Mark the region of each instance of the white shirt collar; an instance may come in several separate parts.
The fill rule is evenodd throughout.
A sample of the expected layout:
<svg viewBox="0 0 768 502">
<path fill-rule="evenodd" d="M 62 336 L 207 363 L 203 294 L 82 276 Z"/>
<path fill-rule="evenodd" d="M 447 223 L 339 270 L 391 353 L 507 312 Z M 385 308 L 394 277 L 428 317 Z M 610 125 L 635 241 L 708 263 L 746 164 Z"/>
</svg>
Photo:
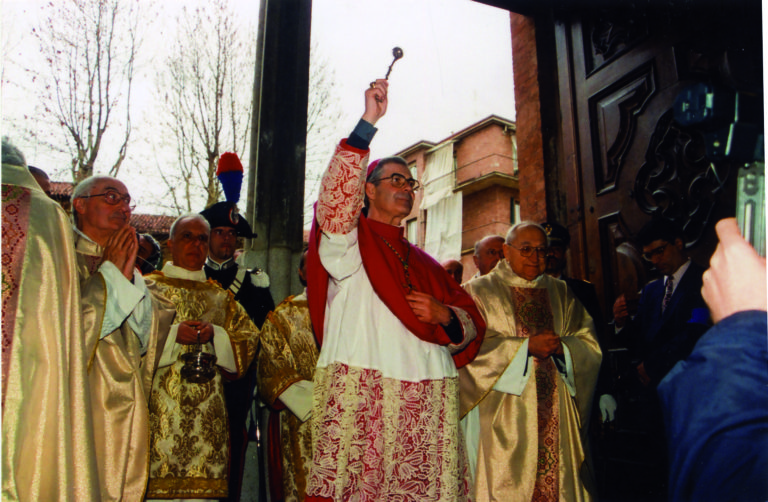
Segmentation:
<svg viewBox="0 0 768 502">
<path fill-rule="evenodd" d="M 191 271 L 174 265 L 169 260 L 164 266 L 162 270 L 163 274 L 171 278 L 182 279 L 203 282 L 207 280 L 204 270 Z"/>
<path fill-rule="evenodd" d="M 682 277 L 690 266 L 691 262 L 690 258 L 674 272 L 671 277 L 673 277 L 674 281 L 673 286 L 673 292 L 679 284 Z M 664 284 L 666 284 L 670 276 L 664 276 Z"/>
</svg>

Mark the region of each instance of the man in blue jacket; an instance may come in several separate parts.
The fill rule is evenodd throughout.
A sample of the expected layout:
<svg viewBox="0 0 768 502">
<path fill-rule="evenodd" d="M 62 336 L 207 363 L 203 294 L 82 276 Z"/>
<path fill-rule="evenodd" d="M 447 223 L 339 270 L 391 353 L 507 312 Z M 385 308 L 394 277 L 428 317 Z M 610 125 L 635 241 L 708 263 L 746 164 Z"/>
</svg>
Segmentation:
<svg viewBox="0 0 768 502">
<path fill-rule="evenodd" d="M 635 368 L 638 379 L 643 385 L 655 387 L 673 366 L 688 355 L 698 339 L 708 327 L 708 311 L 701 294 L 703 267 L 691 261 L 686 252 L 683 232 L 675 224 L 667 220 L 652 220 L 641 229 L 636 239 L 643 252 L 643 256 L 664 276 L 646 285 L 640 297 L 636 315 L 630 319 L 626 300 L 622 294 L 614 303 L 614 316 L 619 340 L 625 341 L 638 363 Z"/>
<path fill-rule="evenodd" d="M 657 387 L 662 403 L 669 446 L 671 500 L 714 500 L 768 501 L 768 377 L 766 263 L 740 235 L 736 221 L 730 218 L 718 222 L 716 228 L 720 243 L 703 278 L 702 294 L 710 308 L 715 325 L 701 337 L 690 356 L 675 366 Z"/>
<path fill-rule="evenodd" d="M 638 440 L 623 453 L 638 462 L 623 482 L 648 499 L 663 500 L 666 495 L 668 472 L 666 458 L 666 445 L 662 414 L 655 387 L 676 363 L 689 355 L 696 342 L 709 326 L 709 315 L 701 293 L 703 268 L 689 259 L 686 251 L 684 234 L 678 226 L 668 220 L 651 220 L 637 233 L 636 242 L 642 250 L 644 258 L 663 276 L 645 286 L 641 294 L 636 315 L 630 318 L 625 297 L 619 297 L 614 305 L 614 318 L 618 332 L 616 339 L 629 349 L 630 359 L 629 367 L 620 369 L 617 414 L 622 426 L 634 431 Z"/>
</svg>

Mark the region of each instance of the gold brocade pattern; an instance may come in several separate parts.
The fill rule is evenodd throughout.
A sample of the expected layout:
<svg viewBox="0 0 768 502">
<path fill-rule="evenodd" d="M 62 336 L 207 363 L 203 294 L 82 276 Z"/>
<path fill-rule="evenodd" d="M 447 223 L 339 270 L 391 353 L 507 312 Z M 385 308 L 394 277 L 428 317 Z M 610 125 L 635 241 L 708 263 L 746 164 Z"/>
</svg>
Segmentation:
<svg viewBox="0 0 768 502">
<path fill-rule="evenodd" d="M 2 412 L 1 461 L 2 501 L 108 501 L 107 493 L 100 490 L 87 364 L 94 342 L 85 333 L 71 222 L 66 212 L 43 192 L 26 167 L 2 163 L 3 296 L 2 329 L 5 336 L 12 337 L 13 344 L 4 348 L 2 367 L 2 380 L 4 404 Z M 139 501 L 146 483 L 144 477 L 137 497 L 123 499 Z M 7 275 L 9 268 L 14 271 L 13 280 Z M 12 305 L 7 295 L 17 296 Z M 11 208 L 9 199 L 20 206 Z"/>
<path fill-rule="evenodd" d="M 189 383 L 181 377 L 182 362 L 178 359 L 170 365 L 160 368 L 154 378 L 150 403 L 151 446 L 150 451 L 150 477 L 147 498 L 219 498 L 227 496 L 227 486 L 229 450 L 228 439 L 228 421 L 223 392 L 222 376 L 218 372 L 211 381 L 203 384 Z M 242 376 L 255 354 L 258 340 L 257 331 L 245 312 L 229 293 L 212 281 L 201 282 L 170 278 L 156 272 L 149 276 L 149 288 L 155 294 L 170 300 L 176 308 L 176 324 L 189 320 L 203 320 L 224 328 L 229 335 L 236 361 L 238 377 Z M 182 346 L 179 355 L 194 350 L 194 345 Z M 210 342 L 203 349 L 211 352 L 213 346 Z"/>
<path fill-rule="evenodd" d="M 261 396 L 269 405 L 273 405 L 287 387 L 296 382 L 303 380 L 312 381 L 319 353 L 312 329 L 306 297 L 304 294 L 296 297 L 290 297 L 277 306 L 274 312 L 269 314 L 260 334 L 261 348 L 258 359 L 258 388 Z M 302 423 L 288 408 L 279 412 L 280 422 L 280 449 L 283 465 L 283 493 L 285 502 L 303 501 L 305 497 L 310 464 L 312 456 L 311 431 L 311 420 Z"/>
<path fill-rule="evenodd" d="M 532 502 L 540 471 L 553 471 L 553 457 L 540 454 L 539 395 L 553 393 L 552 407 L 556 410 L 558 422 L 549 421 L 557 434 L 557 442 L 545 451 L 557 451 L 557 476 L 549 499 L 573 502 L 590 501 L 592 496 L 587 489 L 591 482 L 587 456 L 583 446 L 586 439 L 592 395 L 600 365 L 601 355 L 592 320 L 564 282 L 543 275 L 530 282 L 516 275 L 504 259 L 488 274 L 467 283 L 464 287 L 473 297 L 487 324 L 486 335 L 477 358 L 459 370 L 462 414 L 472 413 L 478 418 L 477 436 L 472 436 L 479 446 L 469 454 L 477 461 L 472 496 L 475 502 L 501 500 L 513 502 Z M 517 369 L 510 366 L 532 332 L 532 325 L 548 325 L 546 313 L 533 304 L 521 310 L 528 323 L 525 327 L 516 314 L 514 288 L 539 291 L 538 295 L 546 294 L 552 329 L 567 350 L 568 375 L 555 370 L 551 379 L 535 372 L 535 360 Z M 494 388 L 507 370 L 512 370 L 511 376 L 517 382 L 524 382 L 520 395 Z M 526 380 L 525 376 L 529 370 L 535 373 Z"/>
<path fill-rule="evenodd" d="M 535 360 L 535 373 L 537 397 L 538 433 L 538 447 L 536 481 L 534 488 L 533 501 L 538 502 L 552 501 L 558 499 L 559 441 L 559 418 L 557 396 L 557 370 L 551 358 L 543 361 Z"/>
<path fill-rule="evenodd" d="M 340 363 L 316 370 L 313 418 L 313 462 L 307 494 L 339 500 L 374 501 L 467 501 L 469 485 L 465 446 L 458 424 L 458 383 L 456 378 L 410 382 L 384 378 L 379 371 L 350 367 Z"/>
<path fill-rule="evenodd" d="M 289 298 L 276 307 L 275 311 L 270 312 L 261 333 L 261 351 L 259 357 L 258 375 L 259 391 L 267 403 L 272 404 L 287 387 L 300 380 L 312 380 L 319 353 L 311 326 L 306 298 L 297 301 L 293 298 Z"/>
<path fill-rule="evenodd" d="M 558 500 L 559 443 L 559 416 L 557 404 L 557 370 L 552 360 L 549 358 L 545 360 L 536 359 L 534 372 L 536 388 L 537 410 L 538 448 L 536 478 L 532 501 L 539 502 Z M 553 320 L 548 291 L 544 289 L 511 287 L 519 336 L 528 338 L 544 330 L 553 330 Z"/>
</svg>

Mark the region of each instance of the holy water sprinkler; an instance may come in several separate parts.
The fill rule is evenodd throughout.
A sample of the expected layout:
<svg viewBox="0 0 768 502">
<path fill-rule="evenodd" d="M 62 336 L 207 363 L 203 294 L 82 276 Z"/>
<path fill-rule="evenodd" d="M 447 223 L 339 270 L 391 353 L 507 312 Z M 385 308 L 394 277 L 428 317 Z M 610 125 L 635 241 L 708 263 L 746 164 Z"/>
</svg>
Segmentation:
<svg viewBox="0 0 768 502">
<path fill-rule="evenodd" d="M 391 72 L 393 66 L 395 62 L 399 59 L 403 57 L 403 50 L 399 47 L 393 47 L 392 53 L 394 58 L 392 62 L 389 66 L 388 70 L 385 76 L 385 80 L 387 80 Z M 376 101 L 381 102 L 384 100 L 377 95 L 375 97 Z M 376 87 L 376 82 L 371 82 L 370 85 L 371 89 Z"/>
<path fill-rule="evenodd" d="M 397 60 L 402 58 L 404 54 L 402 49 L 399 47 L 394 47 L 392 51 L 393 56 L 394 58 L 392 62 L 389 66 L 388 70 L 385 76 L 385 79 L 388 79 L 394 64 Z"/>
</svg>

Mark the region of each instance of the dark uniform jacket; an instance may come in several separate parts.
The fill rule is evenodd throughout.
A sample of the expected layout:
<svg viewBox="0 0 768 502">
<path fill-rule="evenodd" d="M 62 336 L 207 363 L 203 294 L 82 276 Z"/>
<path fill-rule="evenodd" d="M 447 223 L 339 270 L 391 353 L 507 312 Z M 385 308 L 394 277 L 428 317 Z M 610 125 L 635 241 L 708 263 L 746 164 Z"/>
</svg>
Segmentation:
<svg viewBox="0 0 768 502">
<path fill-rule="evenodd" d="M 225 500 L 230 501 L 239 500 L 247 439 L 246 421 L 251 406 L 255 383 L 255 367 L 253 363 L 244 377 L 238 380 L 224 382 L 224 392 L 230 424 L 230 439 L 231 449 L 229 487 L 229 497 Z M 245 271 L 241 285 L 234 297 L 244 308 L 255 325 L 260 329 L 265 321 L 267 314 L 276 308 L 268 287 L 259 287 L 253 284 L 251 275 L 252 271 Z M 208 259 L 204 267 L 206 276 L 218 282 L 225 289 L 229 289 L 236 280 L 240 266 L 231 259 L 220 265 Z"/>
<path fill-rule="evenodd" d="M 262 326 L 268 313 L 274 310 L 275 305 L 268 287 L 256 287 L 252 282 L 251 273 L 264 273 L 260 271 L 247 271 L 238 292 L 235 294 L 235 298 L 245 309 L 251 319 L 258 328 Z M 229 289 L 235 280 L 240 267 L 232 259 L 220 265 L 207 259 L 204 269 L 207 277 L 217 281 L 225 289 Z"/>
</svg>

